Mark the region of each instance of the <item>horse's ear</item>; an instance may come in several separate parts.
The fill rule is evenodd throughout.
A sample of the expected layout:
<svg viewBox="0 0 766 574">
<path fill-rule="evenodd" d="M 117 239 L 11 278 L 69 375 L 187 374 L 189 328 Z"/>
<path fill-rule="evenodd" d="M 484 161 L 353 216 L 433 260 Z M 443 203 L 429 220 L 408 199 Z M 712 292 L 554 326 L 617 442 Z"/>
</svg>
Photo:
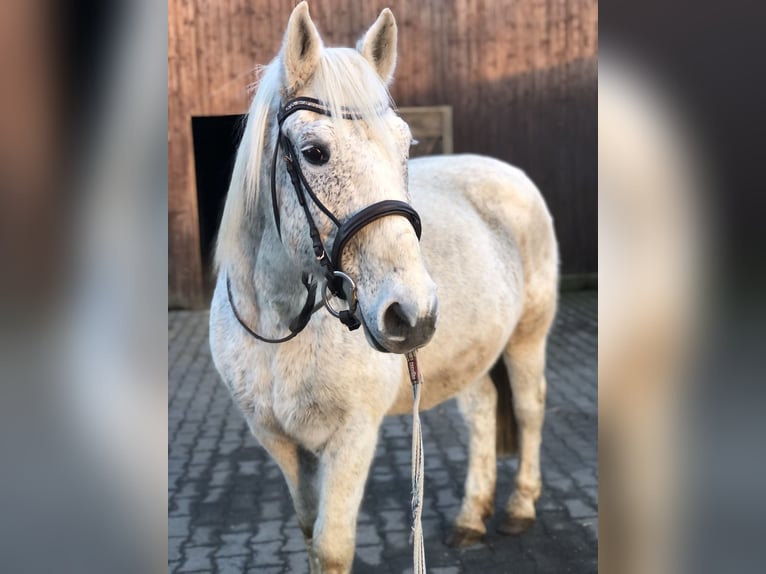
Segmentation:
<svg viewBox="0 0 766 574">
<path fill-rule="evenodd" d="M 371 27 L 359 41 L 356 49 L 369 61 L 386 84 L 390 83 L 396 65 L 397 47 L 397 26 L 391 9 L 385 8 Z"/>
<path fill-rule="evenodd" d="M 319 34 L 309 15 L 308 4 L 304 1 L 295 7 L 290 17 L 283 42 L 282 57 L 284 67 L 287 93 L 293 94 L 308 82 L 316 69 L 320 57 L 323 44 Z"/>
</svg>

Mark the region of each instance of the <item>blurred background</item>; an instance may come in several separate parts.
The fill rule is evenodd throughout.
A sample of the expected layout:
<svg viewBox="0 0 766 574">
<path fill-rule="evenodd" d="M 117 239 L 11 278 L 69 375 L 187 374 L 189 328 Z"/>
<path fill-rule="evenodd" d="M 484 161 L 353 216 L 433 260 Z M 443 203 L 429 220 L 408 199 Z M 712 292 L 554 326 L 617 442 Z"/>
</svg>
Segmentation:
<svg viewBox="0 0 766 574">
<path fill-rule="evenodd" d="M 153 1 L 105 2 L 85 0 L 56 2 L 0 1 L 0 243 L 0 550 L 0 570 L 6 572 L 145 572 L 165 569 L 166 511 L 166 313 L 167 171 L 166 166 L 167 30 L 166 7 Z"/>
<path fill-rule="evenodd" d="M 417 65 L 401 71 L 393 94 L 400 106 L 419 106 L 437 101 L 452 106 L 454 150 L 474 149 L 523 165 L 543 189 L 569 246 L 563 253 L 564 273 L 594 273 L 596 228 L 598 232 L 600 343 L 600 568 L 607 572 L 762 572 L 764 564 L 764 389 L 763 384 L 764 130 L 763 36 L 758 2 L 623 2 L 615 0 L 596 9 L 592 2 L 447 2 L 437 15 L 429 5 L 393 4 L 401 26 L 427 29 L 425 46 L 402 46 Z M 191 34 L 198 45 L 185 48 L 180 29 L 196 30 L 195 10 L 213 10 L 212 4 L 129 1 L 0 2 L 0 298 L 0 508 L 0 565 L 7 572 L 141 572 L 166 569 L 166 308 L 204 305 L 203 260 L 194 172 L 193 118 L 242 113 L 253 66 L 271 55 L 279 36 L 231 36 L 231 43 L 207 45 L 204 28 Z M 379 6 L 332 10 L 329 2 L 312 3 L 322 33 L 333 42 L 348 43 L 357 18 L 367 23 Z M 596 45 L 599 52 L 598 180 L 593 174 L 594 97 L 578 79 L 594 73 Z M 583 24 L 564 42 L 544 22 L 563 5 Z M 245 29 L 258 3 L 215 3 Z M 210 96 L 180 95 L 182 82 L 211 81 Z M 264 13 L 285 22 L 293 2 L 270 2 Z M 436 83 L 433 60 L 461 75 Z M 487 32 L 470 41 L 460 32 L 472 22 Z M 495 76 L 502 60 L 515 71 L 513 81 Z M 462 86 L 477 80 L 479 96 L 467 96 Z M 598 228 L 591 213 L 598 182 Z M 495 147 L 501 135 L 510 143 L 506 150 Z"/>
<path fill-rule="evenodd" d="M 764 45 L 756 4 L 747 2 L 610 2 L 601 9 L 599 79 L 599 376 L 600 566 L 611 572 L 759 572 L 766 564 L 763 540 L 764 428 L 763 344 L 764 339 L 763 258 L 764 235 L 763 146 L 765 88 L 762 76 L 749 71 L 759 67 Z"/>
</svg>

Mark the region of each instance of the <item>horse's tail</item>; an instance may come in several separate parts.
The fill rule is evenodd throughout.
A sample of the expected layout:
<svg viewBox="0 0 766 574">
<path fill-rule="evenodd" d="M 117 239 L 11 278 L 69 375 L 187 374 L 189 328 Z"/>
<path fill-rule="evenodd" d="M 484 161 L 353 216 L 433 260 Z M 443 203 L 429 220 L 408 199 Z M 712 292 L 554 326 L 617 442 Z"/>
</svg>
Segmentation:
<svg viewBox="0 0 766 574">
<path fill-rule="evenodd" d="M 496 423 L 496 456 L 508 456 L 518 453 L 518 428 L 513 406 L 513 398 L 508 371 L 502 357 L 497 362 L 491 370 L 490 375 L 498 393 Z"/>
</svg>

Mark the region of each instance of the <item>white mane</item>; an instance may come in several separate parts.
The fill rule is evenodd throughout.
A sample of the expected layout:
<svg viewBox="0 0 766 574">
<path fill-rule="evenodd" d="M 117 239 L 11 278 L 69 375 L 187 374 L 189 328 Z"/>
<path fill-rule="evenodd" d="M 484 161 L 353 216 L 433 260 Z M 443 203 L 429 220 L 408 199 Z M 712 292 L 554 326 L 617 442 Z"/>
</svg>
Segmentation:
<svg viewBox="0 0 766 574">
<path fill-rule="evenodd" d="M 249 110 L 245 130 L 237 154 L 221 223 L 215 257 L 217 268 L 236 257 L 242 250 L 240 230 L 245 222 L 252 227 L 259 194 L 265 189 L 268 193 L 270 158 L 264 154 L 272 152 L 276 137 L 276 117 L 280 104 L 295 95 L 284 94 L 284 75 L 281 57 L 277 57 L 265 68 Z M 328 48 L 323 50 L 317 68 L 307 86 L 298 93 L 315 97 L 324 102 L 330 109 L 338 136 L 343 138 L 344 130 L 363 123 L 369 131 L 371 137 L 380 142 L 388 153 L 395 154 L 395 143 L 383 119 L 388 108 L 393 105 L 387 87 L 369 63 L 355 50 L 348 48 Z M 343 121 L 342 114 L 344 109 L 350 109 L 364 117 L 361 121 Z"/>
</svg>

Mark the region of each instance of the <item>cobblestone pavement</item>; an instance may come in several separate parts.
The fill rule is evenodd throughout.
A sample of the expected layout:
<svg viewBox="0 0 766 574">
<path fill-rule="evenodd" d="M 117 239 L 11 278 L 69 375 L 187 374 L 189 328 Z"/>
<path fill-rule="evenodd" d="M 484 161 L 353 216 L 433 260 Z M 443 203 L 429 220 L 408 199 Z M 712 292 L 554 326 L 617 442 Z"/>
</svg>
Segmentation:
<svg viewBox="0 0 766 574">
<path fill-rule="evenodd" d="M 453 400 L 423 414 L 423 426 L 426 458 L 424 526 L 428 570 L 433 574 L 452 574 L 461 572 L 578 573 L 597 572 L 597 293 L 593 292 L 563 293 L 548 353 L 548 398 L 542 453 L 543 493 L 538 503 L 538 520 L 528 533 L 513 538 L 497 534 L 494 528 L 503 515 L 502 508 L 511 492 L 516 459 L 499 460 L 496 508 L 483 543 L 466 550 L 453 550 L 443 543 L 459 507 L 466 470 L 467 433 Z M 173 312 L 169 314 L 169 540 L 169 572 L 226 572 L 299 573 L 308 571 L 306 553 L 287 489 L 278 467 L 252 437 L 212 365 L 207 339 L 207 312 Z M 401 573 L 412 570 L 408 525 L 410 478 L 410 416 L 386 418 L 368 482 L 358 523 L 354 573 Z"/>
</svg>

